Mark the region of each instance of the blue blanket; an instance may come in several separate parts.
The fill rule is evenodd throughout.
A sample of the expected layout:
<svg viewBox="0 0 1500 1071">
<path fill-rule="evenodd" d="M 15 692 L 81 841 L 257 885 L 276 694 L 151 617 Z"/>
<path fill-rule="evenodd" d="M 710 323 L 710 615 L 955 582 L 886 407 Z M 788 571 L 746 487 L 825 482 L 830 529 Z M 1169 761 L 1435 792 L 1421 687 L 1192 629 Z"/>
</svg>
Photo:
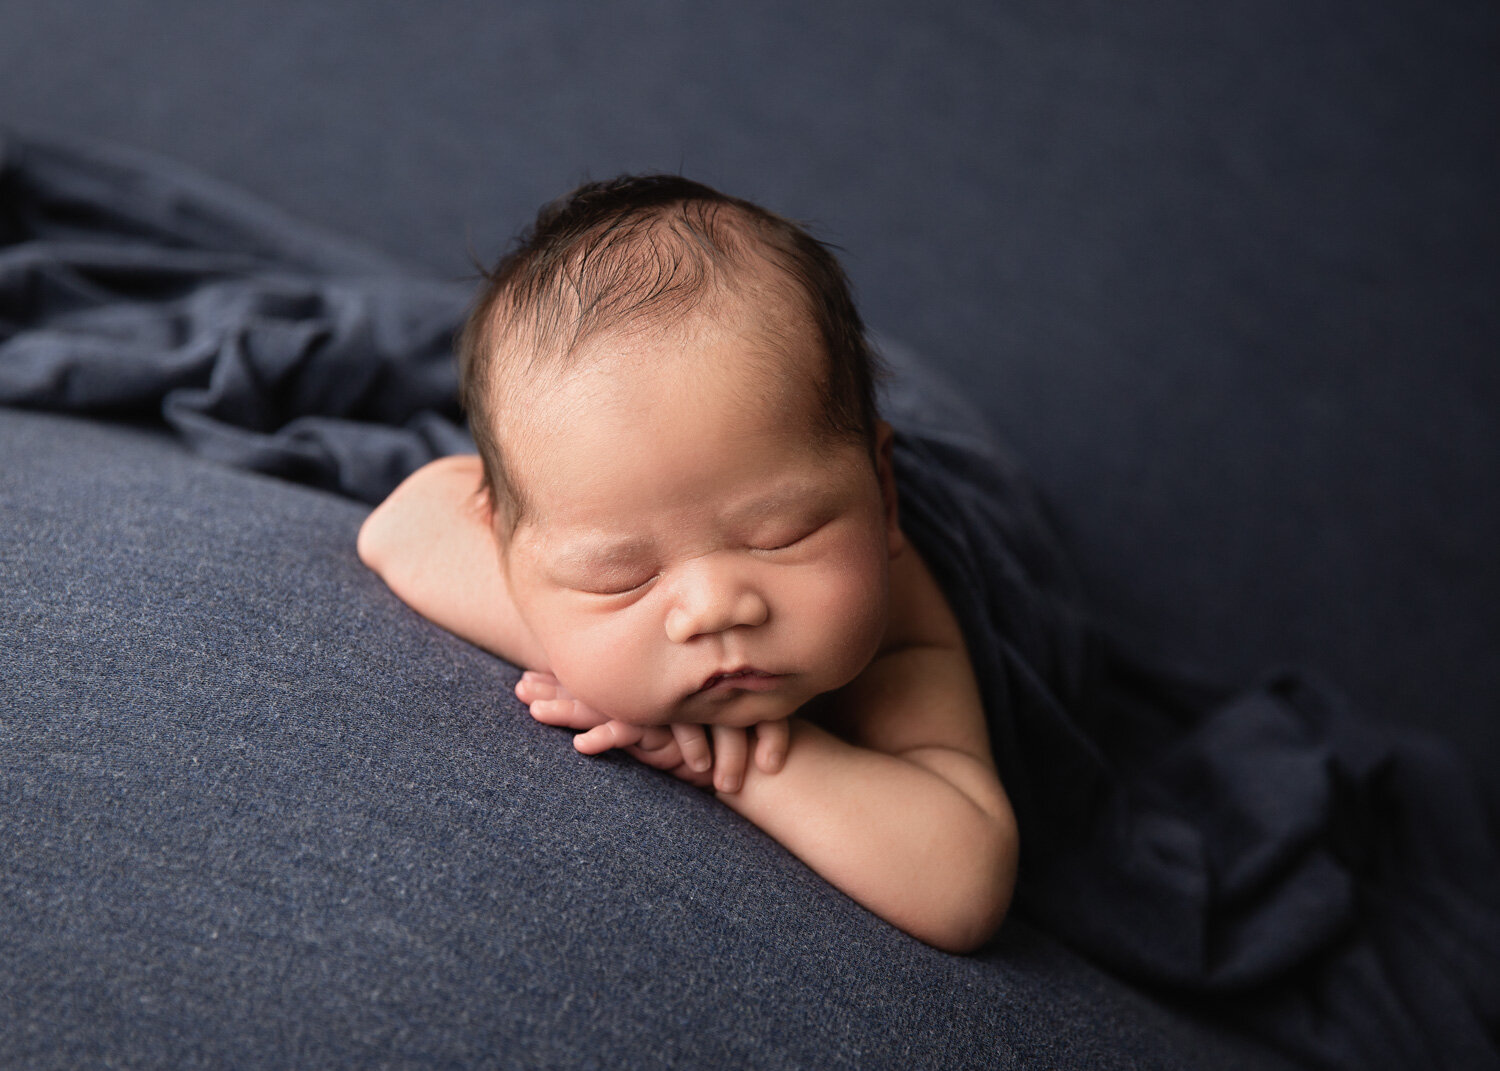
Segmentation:
<svg viewBox="0 0 1500 1071">
<path fill-rule="evenodd" d="M 1104 965 L 1206 1015 L 1234 1022 L 1310 1062 L 1335 1068 L 1500 1066 L 1500 851 L 1467 766 L 1442 744 L 1364 721 L 1332 685 L 1286 670 L 1238 691 L 1207 685 L 1141 656 L 1091 621 L 1040 498 L 961 402 L 896 346 L 884 347 L 897 372 L 882 402 L 897 429 L 903 523 L 941 581 L 963 625 L 984 692 L 997 762 L 1022 826 L 1023 859 L 1016 909 Z M 0 403 L 165 425 L 203 455 L 374 503 L 425 460 L 472 448 L 456 408 L 451 339 L 474 288 L 424 277 L 174 167 L 121 152 L 0 136 Z"/>
</svg>

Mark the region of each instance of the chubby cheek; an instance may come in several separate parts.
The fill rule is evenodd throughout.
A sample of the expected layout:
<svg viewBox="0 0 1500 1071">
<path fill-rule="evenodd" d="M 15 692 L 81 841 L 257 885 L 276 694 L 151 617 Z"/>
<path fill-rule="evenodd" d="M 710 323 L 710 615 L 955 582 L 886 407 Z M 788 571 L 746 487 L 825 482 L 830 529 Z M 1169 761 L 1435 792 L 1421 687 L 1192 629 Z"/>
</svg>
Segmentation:
<svg viewBox="0 0 1500 1071">
<path fill-rule="evenodd" d="M 865 668 L 878 651 L 886 633 L 889 607 L 888 561 L 882 543 L 862 543 L 817 571 L 817 576 L 805 578 L 789 595 L 810 655 L 815 655 L 829 678 L 824 690 L 843 686 Z"/>
<path fill-rule="evenodd" d="M 630 614 L 594 613 L 580 607 L 576 600 L 539 579 L 540 570 L 524 555 L 517 554 L 510 577 L 512 594 L 519 612 L 546 657 L 548 668 L 575 697 L 601 714 L 627 721 L 641 717 L 637 709 L 648 705 L 645 697 L 635 694 L 643 677 L 650 679 L 649 644 L 644 643 L 638 626 Z"/>
<path fill-rule="evenodd" d="M 538 638 L 547 654 L 555 676 L 574 696 L 599 713 L 627 722 L 639 724 L 650 724 L 655 713 L 652 698 L 646 686 L 654 678 L 651 645 L 642 643 L 637 630 L 629 628 L 625 620 L 585 619 L 569 618 L 547 621 L 538 631 Z"/>
</svg>

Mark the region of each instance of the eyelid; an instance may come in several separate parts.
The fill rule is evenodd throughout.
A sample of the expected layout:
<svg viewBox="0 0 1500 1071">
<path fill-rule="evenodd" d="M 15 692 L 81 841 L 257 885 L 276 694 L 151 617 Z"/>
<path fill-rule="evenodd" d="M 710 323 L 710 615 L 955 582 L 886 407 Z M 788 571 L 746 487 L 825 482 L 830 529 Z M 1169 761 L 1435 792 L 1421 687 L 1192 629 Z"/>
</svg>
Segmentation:
<svg viewBox="0 0 1500 1071">
<path fill-rule="evenodd" d="M 800 534 L 792 539 L 773 546 L 757 546 L 752 549 L 768 552 L 787 549 L 806 540 L 826 526 L 827 521 L 818 521 L 805 530 L 799 530 Z"/>
<path fill-rule="evenodd" d="M 584 587 L 578 587 L 574 589 L 583 593 L 603 597 L 615 597 L 629 594 L 639 591 L 653 582 L 659 574 L 654 574 L 631 586 L 607 590 L 602 590 Z"/>
</svg>

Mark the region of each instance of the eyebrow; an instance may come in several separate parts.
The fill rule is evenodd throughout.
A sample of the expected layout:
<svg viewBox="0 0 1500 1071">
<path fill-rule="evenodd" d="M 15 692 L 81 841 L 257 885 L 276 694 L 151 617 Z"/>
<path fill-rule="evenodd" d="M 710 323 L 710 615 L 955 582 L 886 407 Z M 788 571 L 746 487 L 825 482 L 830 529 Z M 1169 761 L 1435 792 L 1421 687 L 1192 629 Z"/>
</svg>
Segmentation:
<svg viewBox="0 0 1500 1071">
<path fill-rule="evenodd" d="M 826 485 L 803 483 L 782 484 L 763 495 L 747 502 L 733 513 L 733 520 L 757 520 L 784 510 L 796 508 L 819 508 L 838 497 L 837 489 Z"/>
<path fill-rule="evenodd" d="M 651 548 L 650 542 L 643 539 L 595 540 L 583 537 L 558 549 L 552 556 L 552 563 L 557 566 L 605 566 L 632 563 L 647 555 Z"/>
</svg>

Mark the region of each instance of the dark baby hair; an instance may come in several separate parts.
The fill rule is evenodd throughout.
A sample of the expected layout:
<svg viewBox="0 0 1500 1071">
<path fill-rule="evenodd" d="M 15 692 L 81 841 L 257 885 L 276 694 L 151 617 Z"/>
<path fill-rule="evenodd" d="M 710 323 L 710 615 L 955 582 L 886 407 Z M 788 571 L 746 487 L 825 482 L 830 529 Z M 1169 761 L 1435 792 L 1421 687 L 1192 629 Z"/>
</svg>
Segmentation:
<svg viewBox="0 0 1500 1071">
<path fill-rule="evenodd" d="M 827 364 L 816 377 L 826 430 L 836 437 L 874 442 L 877 359 L 870 348 L 845 275 L 834 254 L 798 224 L 751 203 L 676 175 L 648 174 L 586 184 L 545 206 L 511 251 L 490 271 L 459 338 L 460 397 L 483 463 L 484 481 L 503 531 L 513 531 L 524 511 L 523 494 L 508 472 L 496 429 L 502 379 L 564 362 L 592 337 L 630 325 L 666 321 L 688 314 L 738 280 L 753 279 L 756 267 L 770 267 L 775 289 L 806 317 L 793 324 L 770 322 L 761 325 L 772 338 L 812 326 L 820 337 Z"/>
</svg>

